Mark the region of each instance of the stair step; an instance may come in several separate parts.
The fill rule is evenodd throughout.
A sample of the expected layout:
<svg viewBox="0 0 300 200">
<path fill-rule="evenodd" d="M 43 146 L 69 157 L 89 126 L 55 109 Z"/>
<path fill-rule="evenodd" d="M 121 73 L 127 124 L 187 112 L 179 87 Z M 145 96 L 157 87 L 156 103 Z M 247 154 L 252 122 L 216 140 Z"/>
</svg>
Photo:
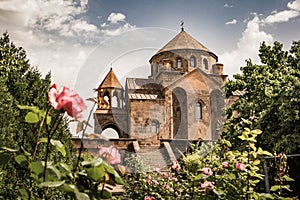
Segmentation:
<svg viewBox="0 0 300 200">
<path fill-rule="evenodd" d="M 163 147 L 161 148 L 155 147 L 157 148 L 145 148 L 141 146 L 140 148 L 140 152 L 137 154 L 140 156 L 146 166 L 147 165 L 150 169 L 159 168 L 166 168 L 170 163 L 170 158 L 169 158 L 167 150 Z"/>
</svg>

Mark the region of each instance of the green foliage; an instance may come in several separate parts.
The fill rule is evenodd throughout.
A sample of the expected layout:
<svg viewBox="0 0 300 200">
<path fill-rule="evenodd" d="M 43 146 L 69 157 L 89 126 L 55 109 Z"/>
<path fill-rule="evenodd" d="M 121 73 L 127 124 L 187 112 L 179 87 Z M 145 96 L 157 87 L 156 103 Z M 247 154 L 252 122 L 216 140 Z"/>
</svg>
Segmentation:
<svg viewBox="0 0 300 200">
<path fill-rule="evenodd" d="M 246 66 L 241 68 L 241 74 L 234 75 L 235 79 L 227 82 L 225 86 L 226 96 L 231 96 L 234 91 L 239 90 L 245 92 L 227 109 L 226 116 L 226 121 L 222 130 L 222 137 L 232 142 L 232 145 L 237 148 L 240 146 L 240 141 L 236 139 L 249 124 L 240 121 L 243 119 L 250 119 L 252 128 L 259 129 L 264 132 L 254 139 L 257 140 L 257 146 L 262 148 L 270 152 L 281 152 L 287 154 L 296 154 L 300 152 L 300 94 L 300 41 L 294 41 L 289 51 L 284 51 L 281 43 L 275 42 L 273 46 L 269 46 L 264 43 L 260 46 L 259 55 L 262 65 L 253 64 L 250 59 L 246 62 Z M 296 170 L 292 170 L 291 176 L 295 177 L 296 181 L 294 188 L 296 189 L 300 182 L 300 178 L 299 174 Z"/>
<path fill-rule="evenodd" d="M 286 174 L 280 178 L 285 181 L 284 184 L 275 185 L 271 187 L 272 194 L 267 194 L 258 192 L 260 184 L 264 179 L 264 175 L 261 175 L 263 158 L 266 156 L 274 156 L 269 152 L 256 147 L 256 138 L 263 133 L 259 129 L 252 130 L 249 128 L 245 128 L 241 135 L 238 136 L 241 145 L 238 149 L 231 145 L 230 141 L 220 138 L 215 145 L 200 143 L 191 146 L 191 151 L 182 157 L 180 164 L 181 168 L 177 168 L 173 167 L 164 171 L 154 170 L 142 170 L 143 166 L 138 157 L 132 157 L 127 161 L 129 169 L 136 165 L 140 169 L 139 173 L 133 173 L 125 174 L 125 194 L 120 198 L 135 199 L 153 198 L 158 199 L 207 199 L 211 200 L 228 199 L 293 199 L 282 197 L 279 191 L 290 187 L 285 182 L 292 181 Z M 244 123 L 250 123 L 244 119 Z M 283 174 L 279 169 L 278 173 Z"/>
<path fill-rule="evenodd" d="M 25 165 L 24 155 L 27 159 L 28 163 L 36 151 L 35 161 L 44 159 L 46 146 L 41 144 L 36 147 L 36 141 L 38 137 L 39 124 L 35 122 L 40 122 L 46 115 L 45 110 L 49 107 L 47 93 L 51 82 L 49 73 L 43 79 L 41 73 L 35 68 L 30 66 L 29 61 L 26 57 L 26 51 L 21 47 L 16 47 L 10 40 L 8 33 L 4 33 L 0 38 L 0 99 L 0 147 L 9 147 L 16 150 L 20 156 L 15 158 L 11 156 L 12 152 L 3 149 L 0 154 L 4 158 L 9 158 L 9 160 L 4 160 L 0 161 L 1 164 L 7 163 L 0 166 L 0 200 L 3 196 L 7 199 L 17 199 L 18 192 L 18 188 L 33 188 L 30 190 L 20 190 L 19 193 L 26 194 L 30 197 L 39 197 L 40 193 L 40 189 L 30 180 L 30 172 Z M 62 158 L 61 153 L 57 152 L 51 152 L 51 158 L 54 162 L 60 160 L 70 163 L 72 162 L 71 151 L 72 153 L 71 135 L 68 130 L 65 118 L 58 125 L 57 131 L 54 135 L 54 138 L 60 140 L 65 145 L 65 149 L 71 150 L 66 152 L 66 156 Z M 55 123 L 50 118 L 58 116 L 59 112 L 54 110 L 48 114 L 45 123 L 48 127 Z M 46 137 L 46 129 L 44 125 L 40 132 L 41 137 Z"/>
<path fill-rule="evenodd" d="M 300 97 L 300 61 L 299 57 L 300 45 L 300 41 L 293 43 L 289 52 L 283 50 L 283 45 L 276 41 L 273 47 L 268 46 L 263 42 L 260 48 L 259 53 L 262 65 L 253 64 L 250 59 L 246 62 L 246 66 L 241 68 L 241 74 L 236 74 L 233 80 L 228 81 L 225 87 L 227 97 L 231 96 L 234 91 L 238 90 L 246 92 L 235 101 L 227 111 L 227 118 L 223 135 L 228 139 L 233 141 L 236 136 L 231 133 L 240 134 L 246 125 L 238 122 L 243 118 L 252 120 L 253 127 L 264 131 L 258 138 L 258 145 L 271 152 L 284 152 L 288 154 L 295 153 L 300 151 L 300 136 L 298 133 L 300 126 Z M 233 113 L 238 113 L 238 116 Z"/>
</svg>

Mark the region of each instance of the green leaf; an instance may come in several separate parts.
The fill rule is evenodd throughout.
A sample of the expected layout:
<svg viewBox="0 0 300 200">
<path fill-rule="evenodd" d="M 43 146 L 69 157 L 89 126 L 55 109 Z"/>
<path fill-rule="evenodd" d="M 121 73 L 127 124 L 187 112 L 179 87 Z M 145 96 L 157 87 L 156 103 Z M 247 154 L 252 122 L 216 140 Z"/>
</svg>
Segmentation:
<svg viewBox="0 0 300 200">
<path fill-rule="evenodd" d="M 39 113 L 39 108 L 37 106 L 33 106 L 21 105 L 16 106 L 20 109 L 25 110 L 29 110 L 37 114 Z"/>
<path fill-rule="evenodd" d="M 78 192 L 76 194 L 76 199 L 81 200 L 90 200 L 90 198 L 86 193 Z"/>
<path fill-rule="evenodd" d="M 37 114 L 33 112 L 28 112 L 25 117 L 25 122 L 30 123 L 35 123 L 39 121 L 39 118 Z"/>
<path fill-rule="evenodd" d="M 103 179 L 105 172 L 104 168 L 100 166 L 96 167 L 93 167 L 86 169 L 88 177 L 94 180 L 95 181 L 101 181 L 99 180 Z"/>
<path fill-rule="evenodd" d="M 240 138 L 242 140 L 247 140 L 246 136 L 244 134 L 237 137 Z"/>
<path fill-rule="evenodd" d="M 7 153 L 3 152 L 5 153 L 0 153 L 0 165 L 4 165 L 8 163 L 11 157 L 11 155 Z"/>
<path fill-rule="evenodd" d="M 45 137 L 39 139 L 39 143 L 47 143 L 48 141 L 49 140 Z"/>
<path fill-rule="evenodd" d="M 66 156 L 66 152 L 65 147 L 61 142 L 62 141 L 56 140 L 51 139 L 50 142 L 53 146 L 55 146 L 56 149 L 65 157 Z"/>
<path fill-rule="evenodd" d="M 108 166 L 106 162 L 105 165 L 106 163 L 105 167 L 106 171 L 110 174 L 114 175 L 115 173 L 115 171 L 113 167 L 109 165 Z"/>
<path fill-rule="evenodd" d="M 199 180 L 203 178 L 204 174 L 198 174 L 194 179 L 195 181 Z"/>
<path fill-rule="evenodd" d="M 287 181 L 295 181 L 295 180 L 287 175 L 284 175 L 283 178 Z"/>
<path fill-rule="evenodd" d="M 254 129 L 256 130 L 252 130 L 251 133 L 254 135 L 258 135 L 262 133 L 262 131 L 258 129 Z"/>
<path fill-rule="evenodd" d="M 16 149 L 12 149 L 7 147 L 1 147 L 2 150 L 5 150 L 13 153 L 14 152 L 20 151 Z"/>
<path fill-rule="evenodd" d="M 115 174 L 115 175 L 113 179 L 116 184 L 124 185 L 124 181 L 123 180 L 117 173 L 116 171 Z"/>
<path fill-rule="evenodd" d="M 101 198 L 107 199 L 112 198 L 112 193 L 106 190 L 104 190 L 103 189 Z"/>
<path fill-rule="evenodd" d="M 280 190 L 280 186 L 279 185 L 275 185 L 271 187 L 270 190 L 270 191 L 274 191 L 273 192 L 278 190 L 279 188 Z"/>
<path fill-rule="evenodd" d="M 27 190 L 23 188 L 19 188 L 21 189 L 18 189 L 18 197 L 22 199 L 23 200 L 28 200 L 29 198 L 29 194 Z"/>
<path fill-rule="evenodd" d="M 236 177 L 234 173 L 230 173 L 229 175 L 228 173 L 228 177 L 231 181 L 232 180 L 236 179 Z"/>
<path fill-rule="evenodd" d="M 256 165 L 260 164 L 260 160 L 254 160 L 252 164 L 252 165 Z"/>
<path fill-rule="evenodd" d="M 47 169 L 51 171 L 55 174 L 58 179 L 61 179 L 61 175 L 59 170 L 55 167 L 51 165 L 49 165 L 48 164 Z"/>
<path fill-rule="evenodd" d="M 29 165 L 30 170 L 36 174 L 37 175 L 41 174 L 42 172 L 43 174 L 44 168 L 41 162 L 37 161 L 35 162 L 31 162 Z"/>
<path fill-rule="evenodd" d="M 52 120 L 51 116 L 47 116 L 46 119 L 46 124 L 50 124 L 51 122 L 51 118 Z"/>
<path fill-rule="evenodd" d="M 19 165 L 24 166 L 27 162 L 27 158 L 23 155 L 17 155 L 15 158 L 15 160 Z"/>
<path fill-rule="evenodd" d="M 62 185 L 60 189 L 61 191 L 75 194 L 79 191 L 78 190 L 76 186 L 72 184 L 65 184 L 63 185 Z"/>
<path fill-rule="evenodd" d="M 62 186 L 65 182 L 65 180 L 61 181 L 55 181 L 51 182 L 53 181 L 44 182 L 40 184 L 39 183 L 39 187 L 58 187 Z"/>
<path fill-rule="evenodd" d="M 260 148 L 259 146 L 257 153 L 259 155 L 264 155 L 273 156 L 270 152 L 262 150 L 261 146 Z"/>
</svg>

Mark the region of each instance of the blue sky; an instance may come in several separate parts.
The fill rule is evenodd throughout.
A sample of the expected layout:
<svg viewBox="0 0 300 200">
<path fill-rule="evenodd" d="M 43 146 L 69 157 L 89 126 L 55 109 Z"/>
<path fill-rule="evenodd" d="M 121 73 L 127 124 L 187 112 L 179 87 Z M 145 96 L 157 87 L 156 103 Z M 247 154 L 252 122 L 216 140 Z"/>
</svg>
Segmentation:
<svg viewBox="0 0 300 200">
<path fill-rule="evenodd" d="M 79 93 L 84 96 L 94 95 L 92 91 L 102 80 L 111 66 L 123 83 L 126 76 L 147 76 L 149 72 L 149 60 L 155 52 L 173 38 L 180 30 L 180 23 L 183 19 L 185 31 L 207 47 L 219 57 L 219 62 L 224 64 L 224 72 L 231 76 L 239 72 L 239 68 L 245 64 L 245 59 L 251 58 L 253 62 L 259 63 L 258 54 L 259 44 L 264 41 L 271 45 L 276 40 L 284 44 L 284 48 L 288 50 L 293 40 L 300 40 L 300 0 L 213 0 L 209 1 L 199 0 L 94 0 L 0 0 L 0 32 L 8 31 L 12 39 L 17 45 L 25 48 L 32 65 L 37 66 L 44 75 L 51 70 L 53 81 L 60 86 L 64 85 L 78 89 Z"/>
</svg>

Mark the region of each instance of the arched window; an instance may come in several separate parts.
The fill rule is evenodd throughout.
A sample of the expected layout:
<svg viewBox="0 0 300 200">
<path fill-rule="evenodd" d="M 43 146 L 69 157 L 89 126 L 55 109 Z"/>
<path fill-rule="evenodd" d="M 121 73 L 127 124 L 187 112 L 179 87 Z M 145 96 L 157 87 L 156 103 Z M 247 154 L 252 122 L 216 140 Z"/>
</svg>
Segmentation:
<svg viewBox="0 0 300 200">
<path fill-rule="evenodd" d="M 196 59 L 193 55 L 190 59 L 190 66 L 194 68 L 196 67 Z"/>
<path fill-rule="evenodd" d="M 117 91 L 114 91 L 112 99 L 112 107 L 119 107 L 118 96 L 118 95 Z"/>
<path fill-rule="evenodd" d="M 114 108 L 118 107 L 118 100 L 117 96 L 113 96 L 112 99 L 112 107 L 114 107 Z"/>
<path fill-rule="evenodd" d="M 203 65 L 205 70 L 208 70 L 208 62 L 206 58 L 204 58 L 203 61 Z"/>
<path fill-rule="evenodd" d="M 158 133 L 158 122 L 155 120 L 154 119 L 151 123 L 151 133 Z"/>
<path fill-rule="evenodd" d="M 181 59 L 177 59 L 177 68 L 179 68 L 179 70 L 182 66 L 182 60 Z"/>
<path fill-rule="evenodd" d="M 105 105 L 105 107 L 110 107 L 111 102 L 110 99 L 110 95 L 108 91 L 106 91 L 103 98 L 104 100 L 104 102 L 103 102 Z"/>
<path fill-rule="evenodd" d="M 200 102 L 197 102 L 195 106 L 195 118 L 198 120 L 202 119 L 202 106 Z"/>
</svg>

